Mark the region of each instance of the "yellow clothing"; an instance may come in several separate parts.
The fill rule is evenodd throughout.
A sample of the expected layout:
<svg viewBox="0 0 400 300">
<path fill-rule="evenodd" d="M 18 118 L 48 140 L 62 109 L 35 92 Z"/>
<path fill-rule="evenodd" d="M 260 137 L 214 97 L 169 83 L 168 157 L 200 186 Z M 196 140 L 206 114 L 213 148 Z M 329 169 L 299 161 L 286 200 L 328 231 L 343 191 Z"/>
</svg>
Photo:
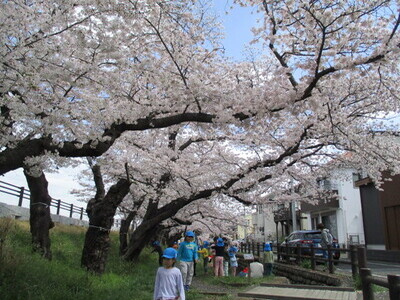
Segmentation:
<svg viewBox="0 0 400 300">
<path fill-rule="evenodd" d="M 273 263 L 274 261 L 273 252 L 271 251 L 265 251 L 264 253 L 264 257 L 263 262 L 266 263 Z"/>
<path fill-rule="evenodd" d="M 207 258 L 209 256 L 209 252 L 207 248 L 203 248 L 200 250 L 198 250 L 198 254 L 199 253 L 203 255 L 203 258 Z"/>
</svg>

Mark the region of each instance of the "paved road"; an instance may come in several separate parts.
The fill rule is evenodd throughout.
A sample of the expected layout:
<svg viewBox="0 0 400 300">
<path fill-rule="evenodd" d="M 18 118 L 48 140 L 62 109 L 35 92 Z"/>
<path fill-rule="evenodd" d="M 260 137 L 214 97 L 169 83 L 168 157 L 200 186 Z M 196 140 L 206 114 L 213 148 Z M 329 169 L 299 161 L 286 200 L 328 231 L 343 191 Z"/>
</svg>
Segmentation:
<svg viewBox="0 0 400 300">
<path fill-rule="evenodd" d="M 389 262 L 375 261 L 368 261 L 367 266 L 367 267 L 371 269 L 372 274 L 381 277 L 385 277 L 386 279 L 386 275 L 390 274 L 395 275 L 400 275 L 400 264 L 398 263 Z M 341 264 L 339 263 L 336 267 L 338 271 L 343 271 L 351 273 L 351 266 L 347 264 Z"/>
</svg>

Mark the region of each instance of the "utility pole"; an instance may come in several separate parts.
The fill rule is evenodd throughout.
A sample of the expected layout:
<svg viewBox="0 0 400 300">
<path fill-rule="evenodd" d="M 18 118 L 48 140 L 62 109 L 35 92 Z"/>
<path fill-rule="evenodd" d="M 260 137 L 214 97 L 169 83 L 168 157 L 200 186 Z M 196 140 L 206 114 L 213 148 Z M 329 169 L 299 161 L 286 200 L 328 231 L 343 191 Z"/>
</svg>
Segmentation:
<svg viewBox="0 0 400 300">
<path fill-rule="evenodd" d="M 296 203 L 294 199 L 291 203 L 292 217 L 293 232 L 294 231 L 298 230 L 297 229 L 296 211 Z"/>
<path fill-rule="evenodd" d="M 296 201 L 294 200 L 293 199 L 291 203 L 292 219 L 292 223 L 293 231 L 296 231 L 297 229 L 296 209 Z M 290 189 L 291 195 L 293 192 L 293 182 L 291 178 L 290 183 Z"/>
</svg>

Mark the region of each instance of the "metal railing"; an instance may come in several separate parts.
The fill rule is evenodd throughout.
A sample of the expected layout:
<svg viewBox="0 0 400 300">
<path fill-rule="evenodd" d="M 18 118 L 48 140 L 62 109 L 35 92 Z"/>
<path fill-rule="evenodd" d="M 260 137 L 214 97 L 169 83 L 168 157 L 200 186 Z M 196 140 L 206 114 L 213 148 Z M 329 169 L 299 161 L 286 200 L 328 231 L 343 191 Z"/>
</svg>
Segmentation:
<svg viewBox="0 0 400 300">
<path fill-rule="evenodd" d="M 55 208 L 55 214 L 60 216 L 61 211 L 65 211 L 70 218 L 75 218 L 76 214 L 78 214 L 80 220 L 87 216 L 84 208 L 61 200 L 52 198 L 49 206 Z M 30 204 L 30 191 L 24 187 L 17 186 L 13 184 L 0 180 L 0 192 L 18 198 L 18 207 L 22 207 L 25 199 Z"/>
</svg>

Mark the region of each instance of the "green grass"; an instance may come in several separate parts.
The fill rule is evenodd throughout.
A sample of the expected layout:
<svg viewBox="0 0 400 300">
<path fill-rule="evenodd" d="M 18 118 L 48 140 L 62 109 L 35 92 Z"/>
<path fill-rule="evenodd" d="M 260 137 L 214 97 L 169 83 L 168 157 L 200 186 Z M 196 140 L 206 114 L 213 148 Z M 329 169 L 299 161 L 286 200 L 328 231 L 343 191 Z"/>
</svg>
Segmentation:
<svg viewBox="0 0 400 300">
<path fill-rule="evenodd" d="M 0 250 L 0 294 L 2 300 L 11 299 L 72 299 L 77 300 L 82 299 L 152 299 L 155 273 L 158 267 L 157 256 L 145 248 L 138 262 L 134 264 L 120 259 L 118 255 L 118 237 L 116 233 L 112 233 L 112 246 L 106 271 L 102 276 L 90 274 L 80 267 L 80 261 L 85 232 L 84 228 L 69 226 L 58 225 L 51 230 L 51 236 L 53 257 L 52 261 L 48 261 L 31 252 L 29 226 L 27 222 L 10 221 L 9 219 L 0 219 L 0 237 L 3 241 Z"/>
<path fill-rule="evenodd" d="M 362 290 L 362 284 L 360 275 L 357 274 L 354 280 L 354 288 L 357 290 Z M 378 285 L 372 284 L 372 291 L 375 293 L 387 292 L 389 290 L 386 288 Z"/>
<path fill-rule="evenodd" d="M 62 225 L 57 224 L 55 228 L 51 229 L 51 247 L 53 255 L 52 261 L 45 260 L 31 250 L 31 238 L 28 222 L 17 221 L 0 217 L 0 295 L 2 300 L 30 299 L 73 300 L 101 300 L 106 299 L 131 300 L 152 299 L 155 276 L 158 265 L 158 258 L 156 253 L 150 253 L 151 249 L 145 248 L 138 261 L 134 263 L 121 260 L 118 254 L 118 236 L 116 232 L 111 233 L 112 246 L 110 251 L 105 273 L 100 276 L 89 273 L 80 267 L 80 262 L 86 228 Z M 198 272 L 199 278 L 207 284 L 214 285 L 225 285 L 229 287 L 234 283 L 256 284 L 261 280 L 235 277 L 224 277 L 217 280 L 211 275 L 203 275 L 200 266 Z M 233 299 L 233 296 L 206 296 L 193 289 L 185 297 L 189 300 L 226 300 Z M 232 290 L 241 289 L 236 287 Z"/>
<path fill-rule="evenodd" d="M 304 259 L 300 262 L 300 266 L 303 268 L 308 269 L 312 269 L 311 262 L 312 261 L 308 259 Z"/>
</svg>

